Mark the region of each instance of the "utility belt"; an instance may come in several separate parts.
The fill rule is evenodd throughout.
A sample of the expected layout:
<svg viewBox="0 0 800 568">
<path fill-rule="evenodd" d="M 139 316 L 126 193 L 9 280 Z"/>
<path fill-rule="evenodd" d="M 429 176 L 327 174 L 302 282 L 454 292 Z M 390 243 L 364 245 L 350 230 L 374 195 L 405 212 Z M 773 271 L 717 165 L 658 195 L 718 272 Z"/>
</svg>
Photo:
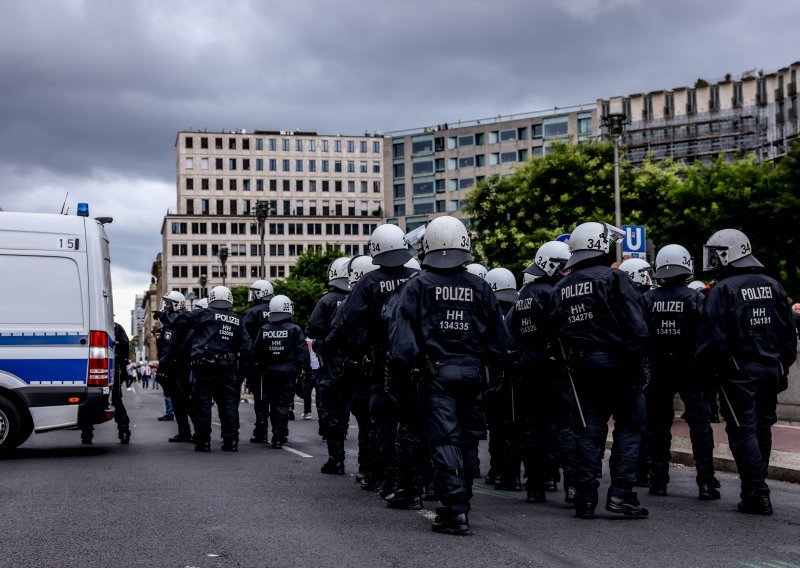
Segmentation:
<svg viewBox="0 0 800 568">
<path fill-rule="evenodd" d="M 235 365 L 238 357 L 232 353 L 219 353 L 205 353 L 192 359 L 191 363 L 192 367 L 197 367 L 212 366 L 225 363 Z"/>
</svg>

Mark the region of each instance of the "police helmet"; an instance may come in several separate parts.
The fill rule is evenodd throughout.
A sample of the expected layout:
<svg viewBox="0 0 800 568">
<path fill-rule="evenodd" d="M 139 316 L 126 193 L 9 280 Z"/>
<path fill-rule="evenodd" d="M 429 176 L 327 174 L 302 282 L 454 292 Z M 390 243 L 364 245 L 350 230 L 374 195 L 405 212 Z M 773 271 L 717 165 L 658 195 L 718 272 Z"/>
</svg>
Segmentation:
<svg viewBox="0 0 800 568">
<path fill-rule="evenodd" d="M 466 266 L 466 270 L 471 273 L 481 278 L 481 279 L 485 279 L 488 272 L 488 268 L 482 264 L 478 263 L 471 263 Z"/>
<path fill-rule="evenodd" d="M 274 289 L 272 284 L 266 280 L 260 279 L 254 282 L 249 288 L 248 301 L 268 301 L 274 294 Z"/>
<path fill-rule="evenodd" d="M 216 286 L 210 290 L 208 298 L 209 307 L 220 309 L 230 309 L 233 305 L 233 296 L 231 290 L 224 286 Z"/>
<path fill-rule="evenodd" d="M 328 269 L 328 285 L 346 292 L 349 291 L 348 274 L 348 266 L 350 262 L 350 257 L 340 257 L 331 262 Z"/>
<path fill-rule="evenodd" d="M 177 312 L 185 309 L 185 296 L 180 292 L 176 290 L 173 290 L 162 297 L 162 311 L 170 311 Z"/>
<path fill-rule="evenodd" d="M 287 320 L 292 318 L 294 311 L 293 303 L 286 295 L 276 295 L 270 300 L 268 318 L 270 322 L 278 322 Z"/>
<path fill-rule="evenodd" d="M 550 241 L 543 244 L 536 252 L 534 261 L 523 272 L 535 276 L 547 276 L 551 277 L 557 274 L 564 266 L 570 258 L 570 247 L 566 243 L 559 241 Z"/>
<path fill-rule="evenodd" d="M 762 264 L 752 255 L 752 248 L 749 240 L 743 232 L 735 229 L 723 229 L 713 234 L 704 246 L 703 263 L 703 270 L 709 272 L 729 265 L 738 268 L 763 268 Z"/>
<path fill-rule="evenodd" d="M 352 258 L 349 264 L 348 273 L 348 278 L 350 286 L 351 287 L 367 273 L 379 268 L 377 265 L 373 264 L 371 257 L 366 255 L 360 255 Z"/>
<path fill-rule="evenodd" d="M 680 245 L 676 244 L 669 244 L 659 250 L 656 256 L 656 265 L 655 278 L 660 279 L 664 279 L 683 276 L 688 280 L 693 274 L 693 260 L 687 249 Z"/>
<path fill-rule="evenodd" d="M 487 273 L 485 279 L 495 293 L 498 300 L 506 302 L 514 302 L 518 299 L 519 295 L 516 289 L 516 281 L 512 272 L 505 268 L 494 268 Z"/>
<path fill-rule="evenodd" d="M 375 264 L 380 266 L 395 267 L 403 265 L 412 256 L 409 250 L 405 235 L 402 230 L 397 225 L 386 223 L 379 226 L 372 232 L 368 245 L 369 250 Z"/>
<path fill-rule="evenodd" d="M 619 269 L 627 274 L 636 285 L 649 287 L 653 285 L 652 274 L 652 267 L 647 261 L 637 258 L 632 258 L 624 261 L 620 264 Z"/>
<path fill-rule="evenodd" d="M 695 280 L 686 285 L 690 288 L 694 290 L 701 291 L 705 291 L 707 287 L 705 283 L 699 280 Z"/>
<path fill-rule="evenodd" d="M 527 272 L 523 272 L 523 286 L 535 281 L 540 277 L 536 276 L 526 271 Z"/>
<path fill-rule="evenodd" d="M 414 258 L 410 258 L 403 266 L 415 270 L 421 270 L 421 268 L 420 264 L 418 260 Z"/>
<path fill-rule="evenodd" d="M 462 221 L 454 217 L 446 216 L 434 218 L 427 226 L 423 239 L 423 248 L 425 255 L 422 265 L 437 268 L 454 268 L 472 260 L 471 250 L 471 237 Z"/>
<path fill-rule="evenodd" d="M 196 302 L 195 307 L 197 309 L 204 309 L 208 308 L 208 300 L 207 298 L 203 298 L 201 299 L 200 299 Z"/>
<path fill-rule="evenodd" d="M 578 225 L 572 232 L 568 242 L 571 255 L 564 268 L 569 268 L 584 260 L 601 256 L 608 253 L 612 244 L 622 240 L 625 234 L 622 230 L 604 222 L 589 222 Z"/>
</svg>

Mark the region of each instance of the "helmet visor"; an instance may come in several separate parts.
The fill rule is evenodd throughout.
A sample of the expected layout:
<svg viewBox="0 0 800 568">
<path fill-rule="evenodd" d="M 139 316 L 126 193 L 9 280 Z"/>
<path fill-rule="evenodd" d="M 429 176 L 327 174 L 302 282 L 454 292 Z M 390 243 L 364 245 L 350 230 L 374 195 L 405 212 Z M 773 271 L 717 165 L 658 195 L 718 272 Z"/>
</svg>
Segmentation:
<svg viewBox="0 0 800 568">
<path fill-rule="evenodd" d="M 722 247 L 710 245 L 704 245 L 703 254 L 703 270 L 706 272 L 714 271 L 725 265 L 723 259 L 727 254 L 727 247 Z"/>
</svg>

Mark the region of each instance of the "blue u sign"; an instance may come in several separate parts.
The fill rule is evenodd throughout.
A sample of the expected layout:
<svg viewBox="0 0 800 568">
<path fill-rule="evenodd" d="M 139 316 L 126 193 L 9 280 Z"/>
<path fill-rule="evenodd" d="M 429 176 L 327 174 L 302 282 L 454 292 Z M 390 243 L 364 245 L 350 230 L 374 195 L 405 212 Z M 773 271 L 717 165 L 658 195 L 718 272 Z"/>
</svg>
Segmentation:
<svg viewBox="0 0 800 568">
<path fill-rule="evenodd" d="M 623 253 L 635 253 L 646 254 L 646 235 L 644 226 L 623 226 L 625 233 L 625 238 L 623 242 Z"/>
</svg>

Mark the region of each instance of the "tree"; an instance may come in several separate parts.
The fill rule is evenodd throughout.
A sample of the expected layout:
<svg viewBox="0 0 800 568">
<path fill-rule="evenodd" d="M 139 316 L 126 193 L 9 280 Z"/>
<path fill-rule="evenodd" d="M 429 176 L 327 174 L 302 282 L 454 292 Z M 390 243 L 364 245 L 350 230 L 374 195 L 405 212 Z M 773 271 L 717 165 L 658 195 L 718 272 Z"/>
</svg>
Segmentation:
<svg viewBox="0 0 800 568">
<path fill-rule="evenodd" d="M 327 283 L 327 274 L 328 266 L 337 258 L 343 256 L 338 247 L 329 247 L 321 251 L 314 249 L 309 249 L 302 255 L 298 259 L 290 274 L 289 279 L 302 279 L 307 278 L 319 282 Z"/>
</svg>

